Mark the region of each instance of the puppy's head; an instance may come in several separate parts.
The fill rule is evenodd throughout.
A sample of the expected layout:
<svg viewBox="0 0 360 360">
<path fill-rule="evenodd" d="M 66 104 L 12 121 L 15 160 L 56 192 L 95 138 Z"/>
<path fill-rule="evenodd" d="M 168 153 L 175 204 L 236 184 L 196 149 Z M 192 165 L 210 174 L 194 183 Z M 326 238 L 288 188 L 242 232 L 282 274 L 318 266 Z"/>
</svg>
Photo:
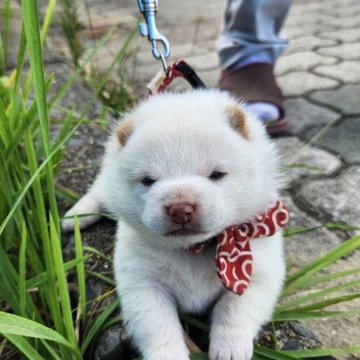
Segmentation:
<svg viewBox="0 0 360 360">
<path fill-rule="evenodd" d="M 154 96 L 139 106 L 120 123 L 108 148 L 105 164 L 107 182 L 108 205 L 117 218 L 121 218 L 140 231 L 146 232 L 149 238 L 171 247 L 186 247 L 210 238 L 229 226 L 238 224 L 248 220 L 264 210 L 276 199 L 278 183 L 277 155 L 263 128 L 256 119 L 246 113 L 245 109 L 225 93 L 217 91 L 196 91 L 182 94 L 168 94 Z"/>
</svg>

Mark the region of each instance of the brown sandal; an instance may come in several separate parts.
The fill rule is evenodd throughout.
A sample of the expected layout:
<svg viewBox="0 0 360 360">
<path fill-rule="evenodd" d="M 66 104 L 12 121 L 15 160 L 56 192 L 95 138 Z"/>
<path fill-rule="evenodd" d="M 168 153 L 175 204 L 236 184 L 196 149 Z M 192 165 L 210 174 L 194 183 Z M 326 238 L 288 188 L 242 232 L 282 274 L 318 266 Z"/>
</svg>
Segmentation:
<svg viewBox="0 0 360 360">
<path fill-rule="evenodd" d="M 285 133 L 287 129 L 287 120 L 285 116 L 285 112 L 283 106 L 283 97 L 280 89 L 275 80 L 275 78 L 272 65 L 267 63 L 254 63 L 235 70 L 226 70 L 222 72 L 219 84 L 221 89 L 229 91 L 232 95 L 249 103 L 256 102 L 266 102 L 276 105 L 279 109 L 280 113 L 280 117 L 278 120 L 270 122 L 266 124 L 267 132 L 272 135 L 275 135 Z"/>
</svg>

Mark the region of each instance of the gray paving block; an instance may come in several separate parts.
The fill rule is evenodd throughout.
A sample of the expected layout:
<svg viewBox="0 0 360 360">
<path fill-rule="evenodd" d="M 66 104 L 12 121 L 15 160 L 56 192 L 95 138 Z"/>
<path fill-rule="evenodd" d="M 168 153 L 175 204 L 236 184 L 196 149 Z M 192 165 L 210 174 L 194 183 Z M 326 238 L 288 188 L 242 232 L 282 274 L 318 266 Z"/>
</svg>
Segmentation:
<svg viewBox="0 0 360 360">
<path fill-rule="evenodd" d="M 360 65 L 358 61 L 345 61 L 335 65 L 319 66 L 314 69 L 314 72 L 320 75 L 331 77 L 336 79 L 345 83 L 356 83 L 360 82 Z"/>
<path fill-rule="evenodd" d="M 336 87 L 339 83 L 333 79 L 329 79 L 315 75 L 305 71 L 298 71 L 294 72 L 291 72 L 285 75 L 278 77 L 278 82 L 285 96 L 296 96 L 303 95 L 311 91 L 315 90 L 326 89 L 330 89 Z"/>
<path fill-rule="evenodd" d="M 288 122 L 288 131 L 293 134 L 297 134 L 301 133 L 304 129 L 310 126 L 317 125 L 324 125 L 335 121 L 341 116 L 337 113 L 324 107 L 313 104 L 303 98 L 295 98 L 293 99 L 287 99 L 284 101 L 284 105 Z"/>
<path fill-rule="evenodd" d="M 360 83 L 355 85 L 345 85 L 335 90 L 318 91 L 312 94 L 311 93 L 311 98 L 322 104 L 327 105 L 333 107 L 343 114 L 347 115 L 351 115 L 360 114 L 360 100 L 359 102 L 360 94 Z"/>
<path fill-rule="evenodd" d="M 300 177 L 312 177 L 322 175 L 331 175 L 341 167 L 341 161 L 335 156 L 323 150 L 312 147 L 295 137 L 283 137 L 275 139 L 275 141 L 279 149 L 281 157 L 288 189 L 289 188 L 293 187 L 294 181 L 299 180 Z"/>
<path fill-rule="evenodd" d="M 326 33 L 321 33 L 320 37 L 327 40 L 330 39 L 340 41 L 343 43 L 354 43 L 359 41 L 360 39 L 360 33 L 358 29 L 359 28 L 351 28 L 349 29 L 344 29 Z"/>
<path fill-rule="evenodd" d="M 326 149 L 335 153 L 342 157 L 347 163 L 351 164 L 360 163 L 360 118 L 356 119 L 348 119 L 335 126 L 330 127 L 323 132 L 320 137 L 316 139 L 316 146 Z M 315 127 L 308 130 L 305 134 L 306 138 L 310 140 L 320 132 L 324 128 L 320 127 Z"/>
<path fill-rule="evenodd" d="M 300 52 L 289 55 L 281 56 L 278 60 L 276 64 L 275 70 L 275 74 L 278 76 L 282 75 L 290 71 L 305 71 L 315 66 L 324 65 L 331 65 L 337 63 L 338 60 L 336 58 L 328 56 L 322 56 L 317 54 L 313 52 L 308 51 L 306 52 Z"/>
<path fill-rule="evenodd" d="M 360 60 L 360 43 L 355 43 L 353 44 L 346 44 L 338 45 L 333 47 L 321 48 L 317 50 L 317 53 L 322 55 L 329 56 L 337 57 L 343 60 Z M 360 25 L 360 19 L 359 21 L 359 27 Z"/>
<path fill-rule="evenodd" d="M 332 26 L 337 27 L 337 28 L 342 30 L 346 29 L 357 28 L 360 26 L 360 14 L 356 14 L 356 15 L 346 17 L 346 18 L 336 16 L 331 20 L 329 25 Z M 320 29 L 319 33 L 321 34 L 324 31 Z M 350 8 L 348 9 L 352 11 L 352 7 L 348 7 Z"/>
<path fill-rule="evenodd" d="M 346 22 L 348 17 L 350 17 L 354 15 L 355 14 L 360 12 L 360 4 L 358 3 L 351 3 L 351 6 L 347 5 L 346 5 L 342 3 L 340 6 L 335 6 L 329 7 L 326 11 L 327 14 L 330 14 L 337 18 L 342 18 L 343 22 Z"/>
<path fill-rule="evenodd" d="M 355 226 L 360 226 L 360 194 L 359 190 L 360 178 L 360 166 L 353 166 L 343 171 L 340 175 L 333 179 L 322 179 L 310 181 L 304 184 L 297 193 L 297 199 L 302 202 L 305 207 L 312 210 L 320 217 L 326 216 L 333 221 L 342 221 Z"/>
<path fill-rule="evenodd" d="M 284 240 L 286 257 L 287 264 L 290 272 L 297 269 L 322 255 L 341 243 L 342 239 L 338 237 L 335 233 L 323 228 L 319 228 L 319 229 L 309 232 L 286 237 Z M 289 196 L 283 199 L 290 211 L 290 220 L 286 228 L 289 230 L 301 228 L 312 228 L 325 224 L 314 219 L 296 206 Z"/>
<path fill-rule="evenodd" d="M 286 25 L 281 31 L 281 37 L 283 37 L 289 39 L 294 39 L 300 37 L 309 36 L 313 36 L 320 32 L 320 31 L 325 32 L 331 32 L 335 30 L 336 30 L 336 28 L 327 24 L 320 24 L 314 23 L 316 24 L 307 24 L 306 26 L 302 26 L 296 25 L 290 26 Z"/>
<path fill-rule="evenodd" d="M 325 14 L 323 11 L 319 10 L 317 11 L 313 11 L 309 13 L 304 16 L 304 15 L 300 13 L 296 14 L 291 14 L 291 11 L 287 19 L 286 24 L 288 26 L 304 26 L 304 27 L 310 24 L 326 24 L 330 23 L 333 17 L 330 15 Z"/>
<path fill-rule="evenodd" d="M 314 49 L 323 47 L 332 46 L 336 45 L 336 40 L 330 38 L 328 39 L 323 39 L 316 36 L 302 36 L 304 37 L 299 37 L 289 41 L 289 46 L 285 52 L 286 55 L 288 55 L 299 52 L 304 52 L 314 50 Z"/>
</svg>

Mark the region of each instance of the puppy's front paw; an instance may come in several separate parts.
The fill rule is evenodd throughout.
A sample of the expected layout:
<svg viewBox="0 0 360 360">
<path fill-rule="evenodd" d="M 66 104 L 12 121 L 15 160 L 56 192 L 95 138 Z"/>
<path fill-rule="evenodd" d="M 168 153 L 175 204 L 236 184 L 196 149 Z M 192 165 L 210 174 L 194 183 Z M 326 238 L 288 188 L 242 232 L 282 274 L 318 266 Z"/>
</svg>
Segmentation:
<svg viewBox="0 0 360 360">
<path fill-rule="evenodd" d="M 90 215 L 78 218 L 79 226 L 82 230 L 83 229 L 92 224 L 98 221 L 101 217 L 101 215 L 96 213 L 100 212 L 102 208 L 98 200 L 89 193 L 79 200 L 65 215 L 65 217 L 70 217 L 75 215 L 75 214 L 79 215 L 86 214 L 93 214 L 95 215 Z M 72 218 L 62 220 L 61 226 L 64 231 L 70 231 L 74 229 L 74 219 Z"/>
<path fill-rule="evenodd" d="M 227 336 L 225 335 L 219 335 L 215 337 L 211 337 L 209 352 L 209 360 L 251 360 L 253 352 L 253 342 L 252 338 L 242 338 L 232 335 Z"/>
</svg>

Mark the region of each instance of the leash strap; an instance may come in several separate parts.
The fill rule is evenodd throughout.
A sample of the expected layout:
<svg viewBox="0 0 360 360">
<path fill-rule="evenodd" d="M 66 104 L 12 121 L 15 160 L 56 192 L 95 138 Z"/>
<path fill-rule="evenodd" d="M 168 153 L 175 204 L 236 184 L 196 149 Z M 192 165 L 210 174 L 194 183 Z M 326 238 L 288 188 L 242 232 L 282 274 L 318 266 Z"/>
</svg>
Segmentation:
<svg viewBox="0 0 360 360">
<path fill-rule="evenodd" d="M 202 81 L 191 66 L 183 60 L 181 60 L 176 62 L 168 67 L 166 73 L 163 72 L 163 70 L 159 71 L 147 86 L 149 90 L 150 94 L 160 93 L 164 92 L 166 88 L 170 85 L 175 78 L 182 77 L 195 89 L 205 89 L 206 87 Z"/>
</svg>

